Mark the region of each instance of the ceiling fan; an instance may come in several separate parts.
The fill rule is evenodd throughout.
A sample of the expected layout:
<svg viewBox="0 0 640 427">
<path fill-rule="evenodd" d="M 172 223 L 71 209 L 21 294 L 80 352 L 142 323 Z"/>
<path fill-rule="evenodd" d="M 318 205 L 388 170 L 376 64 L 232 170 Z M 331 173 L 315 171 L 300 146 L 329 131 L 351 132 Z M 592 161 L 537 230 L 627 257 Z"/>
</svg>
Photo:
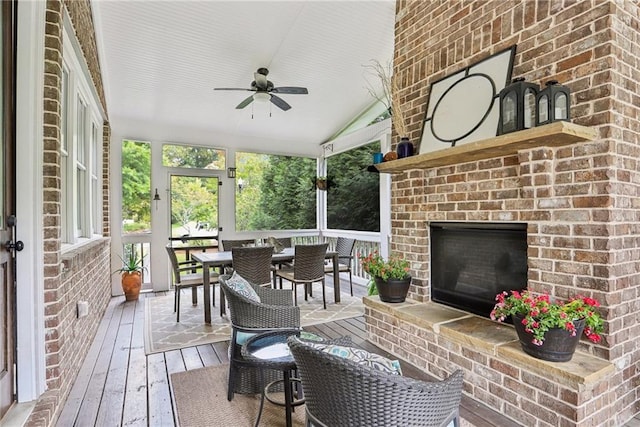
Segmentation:
<svg viewBox="0 0 640 427">
<path fill-rule="evenodd" d="M 251 82 L 251 87 L 247 89 L 239 88 L 214 88 L 214 90 L 232 90 L 249 91 L 256 92 L 237 105 L 235 109 L 243 109 L 255 100 L 260 101 L 269 101 L 284 111 L 288 111 L 291 107 L 287 102 L 275 94 L 308 94 L 307 88 L 299 87 L 275 87 L 271 81 L 267 80 L 267 76 L 269 72 L 267 68 L 259 68 L 254 74 L 254 81 Z"/>
</svg>

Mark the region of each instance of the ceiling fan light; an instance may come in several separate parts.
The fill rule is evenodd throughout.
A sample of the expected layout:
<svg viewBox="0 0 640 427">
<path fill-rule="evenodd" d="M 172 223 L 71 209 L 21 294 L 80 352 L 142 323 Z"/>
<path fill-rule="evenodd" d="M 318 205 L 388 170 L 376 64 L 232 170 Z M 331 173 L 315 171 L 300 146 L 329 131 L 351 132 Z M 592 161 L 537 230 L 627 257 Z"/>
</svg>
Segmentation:
<svg viewBox="0 0 640 427">
<path fill-rule="evenodd" d="M 259 102 L 269 102 L 271 97 L 272 96 L 268 93 L 264 92 L 256 92 L 253 96 L 254 101 Z"/>
</svg>

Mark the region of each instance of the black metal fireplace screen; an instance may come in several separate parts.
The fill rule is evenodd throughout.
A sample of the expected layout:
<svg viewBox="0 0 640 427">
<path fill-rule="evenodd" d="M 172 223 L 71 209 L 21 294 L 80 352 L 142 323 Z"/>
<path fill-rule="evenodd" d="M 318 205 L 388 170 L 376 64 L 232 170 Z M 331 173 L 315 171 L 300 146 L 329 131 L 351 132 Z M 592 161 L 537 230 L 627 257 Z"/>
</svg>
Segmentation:
<svg viewBox="0 0 640 427">
<path fill-rule="evenodd" d="M 505 224 L 485 223 L 430 223 L 431 255 L 431 296 L 432 300 L 482 316 L 488 317 L 495 303 L 495 295 L 502 291 L 526 289 L 527 283 L 527 245 L 526 224 L 512 223 Z"/>
</svg>

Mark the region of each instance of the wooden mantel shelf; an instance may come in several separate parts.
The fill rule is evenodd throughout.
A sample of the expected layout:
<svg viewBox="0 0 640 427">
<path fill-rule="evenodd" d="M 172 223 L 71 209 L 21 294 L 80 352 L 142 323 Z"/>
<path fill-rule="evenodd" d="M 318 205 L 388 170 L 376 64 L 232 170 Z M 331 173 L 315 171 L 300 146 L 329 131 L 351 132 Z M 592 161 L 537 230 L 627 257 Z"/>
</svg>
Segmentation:
<svg viewBox="0 0 640 427">
<path fill-rule="evenodd" d="M 482 140 L 423 154 L 381 163 L 374 165 L 379 172 L 390 173 L 397 173 L 412 169 L 423 169 L 450 165 L 516 154 L 519 150 L 540 147 L 556 147 L 597 139 L 597 133 L 595 129 L 567 122 L 561 121 L 546 125 Z"/>
</svg>

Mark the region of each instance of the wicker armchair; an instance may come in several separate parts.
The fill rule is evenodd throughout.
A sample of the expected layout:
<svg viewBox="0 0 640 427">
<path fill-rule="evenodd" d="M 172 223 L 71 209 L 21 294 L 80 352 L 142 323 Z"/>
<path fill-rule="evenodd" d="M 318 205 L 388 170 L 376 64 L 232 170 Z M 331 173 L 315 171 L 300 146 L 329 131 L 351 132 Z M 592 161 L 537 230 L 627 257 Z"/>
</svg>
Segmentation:
<svg viewBox="0 0 640 427">
<path fill-rule="evenodd" d="M 299 307 L 293 305 L 292 290 L 278 290 L 251 284 L 262 302 L 255 302 L 238 293 L 227 285 L 226 281 L 230 279 L 230 275 L 224 275 L 219 278 L 220 285 L 228 300 L 232 329 L 232 333 L 229 351 L 229 359 L 230 363 L 228 389 L 228 400 L 232 400 L 234 393 L 259 393 L 261 384 L 255 368 L 248 367 L 241 354 L 242 344 L 252 335 L 270 330 L 300 328 L 300 312 Z M 265 381 L 280 379 L 282 374 L 278 371 L 269 372 L 265 373 Z"/>
<path fill-rule="evenodd" d="M 324 352 L 298 340 L 290 339 L 288 343 L 298 368 L 306 398 L 307 426 L 366 426 L 370 427 L 407 426 L 447 426 L 453 420 L 454 426 L 459 427 L 459 408 L 463 383 L 463 373 L 459 369 L 443 381 L 427 382 L 382 372 L 360 365 L 350 360 Z"/>
<path fill-rule="evenodd" d="M 294 302 L 297 303 L 297 285 L 302 283 L 305 287 L 305 300 L 307 300 L 307 295 L 311 293 L 311 287 L 314 282 L 322 282 L 323 305 L 326 310 L 325 279 L 324 262 L 328 244 L 323 242 L 322 244 L 302 245 L 296 245 L 294 249 L 295 252 L 293 268 L 284 268 L 274 271 L 279 280 L 280 289 L 282 286 L 282 278 L 291 281 L 294 293 Z"/>
<path fill-rule="evenodd" d="M 338 267 L 339 272 L 348 272 L 349 274 L 351 296 L 353 296 L 353 292 L 352 271 L 351 266 L 353 257 L 352 254 L 356 240 L 342 237 L 337 237 L 336 248 L 335 248 L 338 253 Z M 331 263 L 325 267 L 325 274 L 333 274 L 335 266 Z"/>
</svg>

